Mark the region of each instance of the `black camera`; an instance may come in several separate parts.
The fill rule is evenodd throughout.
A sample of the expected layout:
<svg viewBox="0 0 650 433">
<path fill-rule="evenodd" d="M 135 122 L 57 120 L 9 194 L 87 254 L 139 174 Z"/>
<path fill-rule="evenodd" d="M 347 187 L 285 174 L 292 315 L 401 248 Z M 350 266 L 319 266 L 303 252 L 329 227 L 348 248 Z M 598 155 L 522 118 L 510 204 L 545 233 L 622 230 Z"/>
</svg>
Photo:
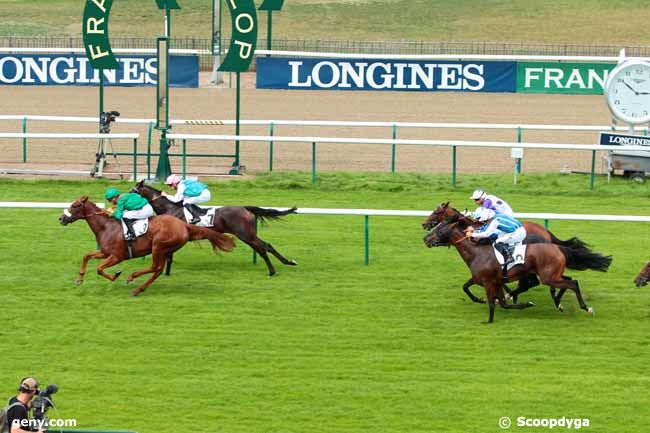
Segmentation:
<svg viewBox="0 0 650 433">
<path fill-rule="evenodd" d="M 119 111 L 111 111 L 109 112 L 102 112 L 100 116 L 100 133 L 110 133 L 111 123 L 115 121 L 120 115 Z"/>
<path fill-rule="evenodd" d="M 47 420 L 46 415 L 47 410 L 51 407 L 55 407 L 50 395 L 57 393 L 58 391 L 58 386 L 54 384 L 49 384 L 45 390 L 39 390 L 36 397 L 32 403 L 32 407 L 33 411 L 32 418 L 40 422 Z"/>
</svg>

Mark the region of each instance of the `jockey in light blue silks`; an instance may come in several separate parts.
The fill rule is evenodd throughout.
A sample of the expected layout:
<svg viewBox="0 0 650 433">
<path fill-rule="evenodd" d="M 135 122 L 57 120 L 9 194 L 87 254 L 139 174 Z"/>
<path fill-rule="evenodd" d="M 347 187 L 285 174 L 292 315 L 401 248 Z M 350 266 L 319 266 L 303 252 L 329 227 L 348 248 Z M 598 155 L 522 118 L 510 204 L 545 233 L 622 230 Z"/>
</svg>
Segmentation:
<svg viewBox="0 0 650 433">
<path fill-rule="evenodd" d="M 194 224 L 199 223 L 201 214 L 202 216 L 206 212 L 196 205 L 207 202 L 211 199 L 211 194 L 206 185 L 197 181 L 191 180 L 182 180 L 179 175 L 172 174 L 166 178 L 165 183 L 177 191 L 174 196 L 163 192 L 164 196 L 174 203 L 183 202 L 183 205 L 193 217 L 189 223 Z"/>
<path fill-rule="evenodd" d="M 503 276 L 507 276 L 507 266 L 513 258 L 514 247 L 522 242 L 526 236 L 526 232 L 522 224 L 512 216 L 500 213 L 496 213 L 490 209 L 481 208 L 471 216 L 481 222 L 486 223 L 480 228 L 474 231 L 470 226 L 469 234 L 472 238 L 481 239 L 485 238 L 496 239 L 493 246 L 504 256 Z"/>
<path fill-rule="evenodd" d="M 475 203 L 481 207 L 488 209 L 492 209 L 495 213 L 499 213 L 511 216 L 513 216 L 513 211 L 509 204 L 503 200 L 498 197 L 493 195 L 489 195 L 484 191 L 480 189 L 476 189 L 473 193 L 470 198 L 475 201 Z"/>
</svg>

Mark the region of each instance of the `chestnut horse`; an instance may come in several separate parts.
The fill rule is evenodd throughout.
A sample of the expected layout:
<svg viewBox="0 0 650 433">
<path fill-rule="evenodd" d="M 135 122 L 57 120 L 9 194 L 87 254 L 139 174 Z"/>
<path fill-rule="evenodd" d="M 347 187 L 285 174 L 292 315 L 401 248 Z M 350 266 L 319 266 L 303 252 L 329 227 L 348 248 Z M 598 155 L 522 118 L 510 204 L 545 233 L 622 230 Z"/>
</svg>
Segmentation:
<svg viewBox="0 0 650 433">
<path fill-rule="evenodd" d="M 281 211 L 273 209 L 267 209 L 251 206 L 225 206 L 216 210 L 212 230 L 223 233 L 232 233 L 248 245 L 264 259 L 269 272 L 269 276 L 273 276 L 276 272 L 267 253 L 271 253 L 284 264 L 292 266 L 298 265 L 296 261 L 287 259 L 274 249 L 272 245 L 257 237 L 256 218 L 263 222 L 267 219 L 275 220 L 289 214 L 296 213 L 297 209 L 295 207 L 285 211 Z M 144 184 L 144 181 L 139 181 L 131 191 L 139 194 L 148 200 L 158 215 L 169 214 L 185 221 L 182 202 L 174 203 L 163 196 L 161 191 Z"/>
<path fill-rule="evenodd" d="M 590 269 L 605 272 L 611 264 L 612 259 L 584 248 L 574 248 L 548 243 L 527 244 L 524 264 L 515 266 L 508 271 L 507 281 L 514 281 L 530 275 L 537 275 L 543 284 L 550 286 L 551 295 L 557 309 L 561 310 L 561 298 L 567 289 L 573 290 L 582 309 L 593 315 L 593 309 L 585 304 L 577 281 L 563 275 L 566 268 L 581 270 Z M 455 246 L 471 272 L 473 281 L 485 288 L 489 306 L 489 323 L 494 322 L 494 308 L 497 301 L 503 308 L 527 308 L 533 303 L 507 305 L 503 292 L 504 282 L 500 265 L 497 260 L 491 245 L 477 245 L 469 239 L 464 231 L 476 221 L 459 214 L 436 226 L 423 240 L 428 247 L 439 246 Z M 556 296 L 555 289 L 560 289 Z"/>
<path fill-rule="evenodd" d="M 650 280 L 650 262 L 647 262 L 638 275 L 635 279 L 634 282 L 637 287 L 641 287 L 647 285 Z"/>
<path fill-rule="evenodd" d="M 97 268 L 97 273 L 110 281 L 114 281 L 122 274 L 119 270 L 113 275 L 106 274 L 103 270 L 130 258 L 145 256 L 152 253 L 152 264 L 150 268 L 132 273 L 127 280 L 127 284 L 143 274 L 154 273 L 145 283 L 132 292 L 133 296 L 140 294 L 162 273 L 166 260 L 189 241 L 208 239 L 211 243 L 214 250 L 232 251 L 234 247 L 234 240 L 226 235 L 203 228 L 186 224 L 171 216 L 159 216 L 150 218 L 148 231 L 131 243 L 133 256 L 129 257 L 127 246 L 123 233 L 122 223 L 97 206 L 89 200 L 87 196 L 82 196 L 69 207 L 58 220 L 63 226 L 84 218 L 95 235 L 99 250 L 84 255 L 76 285 L 82 284 L 89 259 L 105 259 Z"/>
<path fill-rule="evenodd" d="M 572 248 L 586 248 L 588 245 L 576 237 L 571 238 L 565 241 L 559 239 L 551 232 L 543 226 L 533 222 L 522 222 L 528 237 L 536 237 L 534 242 L 539 242 L 542 240 L 555 244 Z M 427 218 L 421 226 L 426 230 L 430 230 L 446 219 L 460 213 L 454 208 L 449 206 L 449 201 L 440 204 Z M 522 293 L 539 284 L 539 280 L 534 276 L 521 279 L 515 292 L 510 292 L 505 286 L 504 288 L 508 293 L 509 296 L 513 296 L 515 303 L 518 294 Z M 471 277 L 461 288 L 474 303 L 485 303 L 485 301 L 477 297 L 468 289 L 475 283 Z"/>
</svg>

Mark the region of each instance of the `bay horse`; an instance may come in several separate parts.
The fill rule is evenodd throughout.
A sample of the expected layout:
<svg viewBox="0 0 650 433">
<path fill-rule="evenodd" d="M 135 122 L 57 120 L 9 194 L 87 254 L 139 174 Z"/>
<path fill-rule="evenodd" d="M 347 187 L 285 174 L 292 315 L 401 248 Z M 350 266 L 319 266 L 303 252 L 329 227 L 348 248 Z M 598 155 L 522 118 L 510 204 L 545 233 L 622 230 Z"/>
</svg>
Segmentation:
<svg viewBox="0 0 650 433">
<path fill-rule="evenodd" d="M 122 225 L 121 221 L 116 219 L 90 201 L 87 196 L 82 196 L 73 203 L 59 218 L 60 224 L 67 225 L 84 218 L 95 235 L 99 250 L 84 255 L 76 284 L 82 284 L 89 259 L 105 259 L 97 268 L 97 273 L 110 281 L 114 281 L 122 274 L 119 270 L 113 275 L 107 274 L 103 270 L 128 259 L 152 254 L 152 263 L 151 267 L 131 274 L 127 279 L 127 284 L 143 274 L 154 273 L 144 284 L 132 291 L 133 296 L 140 294 L 162 273 L 166 260 L 189 241 L 208 239 L 211 243 L 214 250 L 232 251 L 234 247 L 234 240 L 226 235 L 203 228 L 186 224 L 171 216 L 157 216 L 149 219 L 149 227 L 147 232 L 132 242 L 132 258 L 128 255 L 127 242 L 124 238 Z"/>
<path fill-rule="evenodd" d="M 527 238 L 532 239 L 534 238 L 536 242 L 544 241 L 571 248 L 586 248 L 589 246 L 575 236 L 565 241 L 559 239 L 550 231 L 542 225 L 532 222 L 525 221 L 522 222 L 527 234 Z M 426 219 L 422 224 L 423 229 L 427 230 L 431 230 L 438 224 L 442 223 L 444 220 L 460 213 L 459 211 L 449 205 L 449 201 L 440 204 L 436 208 Z M 515 292 L 511 292 L 505 287 L 503 288 L 507 291 L 508 296 L 512 296 L 515 303 L 518 295 L 539 284 L 539 280 L 534 276 L 529 276 L 519 281 L 519 284 Z M 478 303 L 485 303 L 485 301 L 475 296 L 469 288 L 476 283 L 471 277 L 468 281 L 463 284 L 462 289 L 473 302 Z"/>
<path fill-rule="evenodd" d="M 637 287 L 641 287 L 647 285 L 650 280 L 650 262 L 647 262 L 638 275 L 635 279 L 634 282 L 636 286 Z"/>
<path fill-rule="evenodd" d="M 274 209 L 267 209 L 251 206 L 227 206 L 216 209 L 214 218 L 212 230 L 217 232 L 233 234 L 248 245 L 264 259 L 269 272 L 269 276 L 275 275 L 276 271 L 267 253 L 272 254 L 285 265 L 294 266 L 298 263 L 294 260 L 288 260 L 277 251 L 271 244 L 264 241 L 257 236 L 256 218 L 263 223 L 268 219 L 276 220 L 283 216 L 296 213 L 297 208 L 292 208 L 285 211 L 281 211 Z M 174 203 L 166 198 L 161 191 L 144 184 L 144 180 L 137 183 L 131 192 L 135 192 L 146 198 L 158 215 L 168 214 L 180 219 L 185 222 L 185 219 L 182 202 Z"/>
<path fill-rule="evenodd" d="M 503 308 L 526 308 L 533 305 L 532 303 L 507 305 L 503 291 L 504 283 L 508 281 L 514 281 L 530 275 L 537 275 L 542 283 L 550 287 L 550 292 L 557 309 L 561 310 L 561 299 L 567 288 L 574 291 L 581 309 L 593 314 L 593 309 L 585 304 L 578 281 L 564 275 L 565 269 L 585 270 L 589 269 L 606 272 L 613 258 L 593 252 L 586 248 L 574 248 L 548 243 L 535 243 L 527 245 L 524 265 L 513 266 L 508 272 L 505 282 L 502 276 L 502 267 L 498 262 L 491 245 L 477 245 L 466 236 L 465 229 L 475 224 L 474 220 L 458 214 L 438 225 L 423 238 L 428 247 L 453 245 L 457 250 L 471 271 L 473 281 L 485 288 L 489 307 L 489 323 L 493 323 L 495 303 L 499 303 Z"/>
</svg>

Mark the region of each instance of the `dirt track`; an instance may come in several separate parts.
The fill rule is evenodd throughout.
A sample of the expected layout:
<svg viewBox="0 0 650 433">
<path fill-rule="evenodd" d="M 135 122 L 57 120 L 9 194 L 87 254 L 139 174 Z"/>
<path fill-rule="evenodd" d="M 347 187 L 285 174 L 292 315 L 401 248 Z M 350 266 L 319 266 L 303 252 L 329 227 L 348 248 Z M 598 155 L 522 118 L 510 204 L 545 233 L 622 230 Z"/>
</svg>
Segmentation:
<svg viewBox="0 0 650 433">
<path fill-rule="evenodd" d="M 254 89 L 254 74 L 243 77 L 242 102 L 242 119 L 387 121 L 414 122 L 519 123 L 592 125 L 608 125 L 610 117 L 602 96 L 390 92 L 281 91 Z M 98 92 L 96 88 L 78 87 L 2 86 L 0 90 L 0 113 L 82 116 L 97 116 Z M 28 164 L 22 164 L 22 148 L 20 140 L 0 140 L 0 168 L 17 168 L 88 169 L 94 159 L 96 143 L 81 141 L 58 143 L 48 140 L 30 140 L 28 147 Z M 197 89 L 172 89 L 170 117 L 188 119 L 235 119 L 235 90 L 229 88 L 225 87 L 204 87 Z M 317 169 L 322 170 L 390 171 L 391 146 L 319 144 L 317 152 Z M 105 96 L 105 109 L 120 111 L 125 118 L 154 118 L 155 88 L 107 88 Z M 402 171 L 446 173 L 451 171 L 451 149 L 413 146 L 398 148 L 396 170 Z M 564 167 L 574 170 L 590 170 L 591 153 L 571 151 L 527 151 L 523 163 L 524 171 L 556 172 Z M 460 172 L 504 172 L 513 170 L 509 149 L 466 149 L 458 149 L 458 168 Z M 417 129 L 400 128 L 398 138 L 453 139 L 516 141 L 516 131 Z M 276 135 L 391 138 L 391 128 L 286 127 L 275 127 Z M 311 143 L 275 143 L 274 169 L 311 170 Z M 241 158 L 249 173 L 269 170 L 269 143 L 242 142 Z M 596 143 L 598 133 L 537 132 L 524 130 L 523 141 L 567 143 Z M 95 132 L 95 125 L 88 123 L 50 123 L 31 121 L 28 126 L 28 132 Z M 188 160 L 188 170 L 204 174 L 225 173 L 232 160 L 195 158 Z M 234 147 L 232 143 L 189 142 L 188 151 L 196 153 L 231 153 Z M 177 126 L 173 132 L 234 134 L 234 126 Z M 141 133 L 140 152 L 146 149 L 147 127 L 117 123 L 112 132 L 137 132 Z M 1 121 L 0 132 L 21 132 L 19 121 Z M 242 126 L 242 134 L 268 135 L 268 127 Z M 131 143 L 114 141 L 114 148 L 119 151 L 131 151 Z M 127 157 L 119 157 L 125 171 L 130 172 L 131 160 Z M 172 159 L 173 169 L 180 167 L 180 158 Z M 145 158 L 140 158 L 139 171 L 145 170 Z M 207 75 L 202 73 L 201 82 L 207 82 Z"/>
</svg>

